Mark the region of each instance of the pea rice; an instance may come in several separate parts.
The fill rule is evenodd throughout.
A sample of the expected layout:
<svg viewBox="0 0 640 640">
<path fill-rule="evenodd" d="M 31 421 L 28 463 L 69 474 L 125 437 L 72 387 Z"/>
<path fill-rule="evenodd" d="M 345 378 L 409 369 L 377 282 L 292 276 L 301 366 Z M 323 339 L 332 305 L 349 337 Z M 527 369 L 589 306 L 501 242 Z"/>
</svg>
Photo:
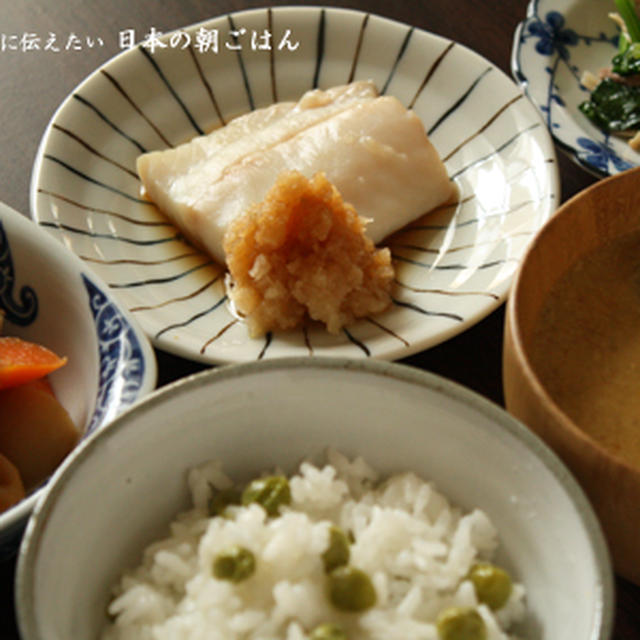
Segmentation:
<svg viewBox="0 0 640 640">
<path fill-rule="evenodd" d="M 139 567 L 125 572 L 115 586 L 108 611 L 111 618 L 101 640 L 310 640 L 312 631 L 321 625 L 337 624 L 350 640 L 441 640 L 436 624 L 439 613 L 451 607 L 473 608 L 483 619 L 487 640 L 513 639 L 509 630 L 525 617 L 525 589 L 515 581 L 505 604 L 495 611 L 478 600 L 474 586 L 466 577 L 474 564 L 492 559 L 498 546 L 498 534 L 485 512 L 476 509 L 464 514 L 430 483 L 411 473 L 398 474 L 381 482 L 376 472 L 361 458 L 350 460 L 338 452 L 329 450 L 324 467 L 302 462 L 297 473 L 289 478 L 291 501 L 273 518 L 258 503 L 228 507 L 222 516 L 210 516 L 209 507 L 213 494 L 234 486 L 218 462 L 209 462 L 190 471 L 188 478 L 194 508 L 180 514 L 170 526 L 170 535 L 146 548 Z M 337 527 L 350 534 L 350 565 L 368 574 L 375 590 L 375 603 L 362 612 L 345 612 L 336 608 L 327 598 L 327 576 L 323 556 L 329 544 L 331 530 Z M 218 553 L 234 545 L 249 549 L 255 557 L 255 569 L 250 577 L 238 583 L 214 578 L 212 567 Z"/>
</svg>

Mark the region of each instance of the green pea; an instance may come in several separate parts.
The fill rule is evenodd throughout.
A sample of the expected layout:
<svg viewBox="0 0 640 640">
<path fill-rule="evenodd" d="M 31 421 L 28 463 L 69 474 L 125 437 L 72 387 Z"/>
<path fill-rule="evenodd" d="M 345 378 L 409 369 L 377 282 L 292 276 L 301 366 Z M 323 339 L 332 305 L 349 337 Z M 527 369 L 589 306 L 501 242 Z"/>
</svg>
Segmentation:
<svg viewBox="0 0 640 640">
<path fill-rule="evenodd" d="M 507 601 L 511 593 L 512 587 L 512 582 L 508 573 L 502 569 L 488 562 L 482 562 L 474 565 L 469 572 L 468 577 L 473 583 L 478 600 L 482 602 L 494 610 L 500 609 Z"/>
<path fill-rule="evenodd" d="M 322 556 L 326 574 L 330 572 L 334 569 L 340 566 L 345 565 L 349 562 L 350 556 L 350 550 L 349 539 L 342 529 L 332 525 L 329 529 L 329 544 Z"/>
<path fill-rule="evenodd" d="M 231 488 L 229 489 L 218 490 L 214 493 L 209 502 L 209 513 L 213 516 L 218 516 L 223 515 L 227 507 L 231 505 L 240 505 L 240 494 L 238 490 Z"/>
<path fill-rule="evenodd" d="M 330 602 L 339 610 L 355 612 L 363 611 L 375 605 L 377 598 L 376 592 L 370 577 L 361 570 L 348 565 L 336 568 L 328 576 L 328 594 Z"/>
<path fill-rule="evenodd" d="M 213 563 L 213 573 L 216 578 L 236 583 L 246 580 L 255 572 L 255 555 L 249 550 L 240 546 L 233 546 L 217 554 Z"/>
<path fill-rule="evenodd" d="M 347 640 L 347 636 L 346 633 L 340 625 L 332 623 L 325 623 L 319 625 L 312 630 L 309 636 L 309 640 Z"/>
<path fill-rule="evenodd" d="M 444 610 L 439 614 L 436 624 L 439 637 L 442 640 L 486 640 L 487 636 L 487 632 L 485 624 L 480 614 L 474 608 L 466 607 L 451 607 Z"/>
<path fill-rule="evenodd" d="M 242 504 L 247 505 L 255 502 L 261 505 L 267 512 L 271 516 L 277 516 L 280 506 L 290 504 L 291 500 L 291 494 L 288 479 L 283 476 L 269 476 L 253 480 L 244 490 L 242 496 Z"/>
</svg>

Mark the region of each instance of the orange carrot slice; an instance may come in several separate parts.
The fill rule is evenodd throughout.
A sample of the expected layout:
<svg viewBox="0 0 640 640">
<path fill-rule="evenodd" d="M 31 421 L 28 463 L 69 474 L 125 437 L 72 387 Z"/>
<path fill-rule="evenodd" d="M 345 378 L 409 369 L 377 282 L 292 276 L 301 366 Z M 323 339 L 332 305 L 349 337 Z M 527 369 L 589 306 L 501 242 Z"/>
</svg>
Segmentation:
<svg viewBox="0 0 640 640">
<path fill-rule="evenodd" d="M 10 388 L 45 376 L 66 364 L 68 358 L 59 356 L 44 346 L 15 337 L 0 337 L 0 389 Z"/>
</svg>

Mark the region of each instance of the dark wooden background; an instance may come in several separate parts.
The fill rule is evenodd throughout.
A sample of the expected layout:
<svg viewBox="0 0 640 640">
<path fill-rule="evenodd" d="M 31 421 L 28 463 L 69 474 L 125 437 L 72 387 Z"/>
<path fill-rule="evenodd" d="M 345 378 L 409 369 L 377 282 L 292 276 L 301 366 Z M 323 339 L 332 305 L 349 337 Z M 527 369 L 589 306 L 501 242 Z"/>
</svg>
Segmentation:
<svg viewBox="0 0 640 640">
<path fill-rule="evenodd" d="M 452 39 L 473 49 L 509 74 L 514 27 L 526 16 L 527 0 L 508 0 L 500 2 L 489 0 L 368 0 L 305 2 L 234 0 L 67 0 L 0 0 L 0 200 L 29 216 L 29 188 L 32 165 L 42 133 L 58 105 L 94 69 L 119 52 L 119 34 L 132 28 L 142 38 L 153 27 L 160 31 L 169 31 L 222 14 L 248 8 L 289 4 L 339 6 L 360 9 L 399 20 Z M 503 402 L 501 382 L 501 355 L 504 309 L 500 308 L 463 334 L 439 346 L 404 360 L 406 364 L 426 369 L 464 384 L 499 404 Z M 618 578 L 614 637 L 618 640 L 640 639 L 640 588 Z M 13 609 L 14 561 L 0 562 L 0 638 L 10 640 L 18 639 Z M 561 174 L 563 201 L 592 183 L 596 179 L 568 160 L 559 150 L 558 157 Z M 202 366 L 159 351 L 159 384 L 163 385 L 187 374 L 201 370 Z M 25 49 L 18 43 L 39 40 L 41 49 Z M 43 50 L 47 41 L 60 51 Z M 73 48 L 80 42 L 81 50 Z"/>
</svg>

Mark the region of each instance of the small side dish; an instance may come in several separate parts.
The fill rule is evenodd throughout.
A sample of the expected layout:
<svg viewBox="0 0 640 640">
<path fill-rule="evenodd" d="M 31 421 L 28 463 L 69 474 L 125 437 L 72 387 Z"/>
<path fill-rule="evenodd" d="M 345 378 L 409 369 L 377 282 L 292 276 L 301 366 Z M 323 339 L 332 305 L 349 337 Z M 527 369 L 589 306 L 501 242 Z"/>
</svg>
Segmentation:
<svg viewBox="0 0 640 640">
<path fill-rule="evenodd" d="M 77 256 L 18 211 L 0 202 L 0 311 L 3 315 L 0 386 L 7 387 L 0 391 L 0 452 L 21 470 L 25 497 L 0 513 L 0 558 L 10 557 L 16 553 L 31 511 L 44 492 L 50 476 L 80 442 L 154 388 L 156 383 L 156 362 L 151 346 L 133 318 L 111 295 L 106 284 L 86 268 Z M 18 455 L 23 462 L 16 465 Z"/>
<path fill-rule="evenodd" d="M 11 336 L 2 336 L 0 340 L 0 450 L 0 512 L 4 511 L 20 501 L 50 475 L 77 442 L 79 433 L 68 413 L 56 398 L 47 376 L 66 364 L 66 358 L 57 355 L 42 345 Z M 0 313 L 0 328 L 2 318 Z"/>
<path fill-rule="evenodd" d="M 559 195 L 555 150 L 536 110 L 503 71 L 475 52 L 437 34 L 372 13 L 334 7 L 298 5 L 236 11 L 232 17 L 235 28 L 284 34 L 295 25 L 296 51 L 233 51 L 221 46 L 219 54 L 176 49 L 169 44 L 184 33 L 196 44 L 199 30 L 229 34 L 231 16 L 225 15 L 160 36 L 166 47 L 137 46 L 123 52 L 92 73 L 65 98 L 46 129 L 35 161 L 31 194 L 34 220 L 88 263 L 133 314 L 154 344 L 163 351 L 208 364 L 236 363 L 274 358 L 316 355 L 332 357 L 399 359 L 436 345 L 468 329 L 505 301 L 515 269 L 533 233 L 554 212 Z M 392 251 L 395 273 L 391 306 L 383 313 L 358 319 L 334 335 L 320 322 L 306 322 L 294 330 L 276 330 L 254 339 L 230 302 L 223 266 L 185 240 L 187 235 L 141 195 L 136 162 L 143 152 L 173 148 L 211 131 L 232 131 L 234 119 L 280 102 L 282 110 L 290 109 L 312 88 L 328 91 L 340 86 L 371 81 L 387 99 L 393 97 L 419 118 L 446 168 L 456 195 L 383 242 Z M 373 218 L 324 169 L 326 177 L 361 217 Z M 375 193 L 385 172 L 374 173 L 371 193 Z M 250 201 L 261 202 L 278 177 L 274 175 L 262 194 Z M 367 233 L 376 245 L 375 220 L 367 225 Z M 310 180 L 319 170 L 302 174 Z M 108 115 L 109 125 L 98 114 Z"/>
<path fill-rule="evenodd" d="M 621 30 L 617 54 L 613 58 L 609 66 L 599 71 L 597 75 L 591 71 L 584 72 L 581 80 L 583 85 L 591 91 L 589 99 L 580 104 L 579 108 L 594 124 L 604 131 L 627 137 L 630 145 L 636 151 L 640 150 L 640 73 L 640 21 L 635 0 L 614 0 L 618 11 L 609 15 L 619 26 Z"/>
<path fill-rule="evenodd" d="M 384 479 L 361 458 L 351 460 L 331 449 L 323 467 L 303 461 L 297 473 L 288 478 L 277 470 L 240 486 L 233 484 L 216 461 L 193 468 L 187 476 L 194 506 L 171 523 L 171 536 L 152 544 L 144 551 L 142 564 L 120 578 L 108 610 L 113 619 L 102 635 L 103 640 L 155 638 L 245 640 L 276 637 L 288 640 L 381 640 L 389 637 L 443 640 L 479 640 L 510 637 L 508 629 L 525 615 L 524 588 L 491 560 L 498 545 L 498 533 L 485 513 L 477 509 L 464 514 L 430 483 L 411 473 L 399 473 Z"/>
<path fill-rule="evenodd" d="M 146 195 L 197 245 L 230 269 L 231 280 L 237 282 L 228 295 L 248 322 L 251 336 L 298 326 L 306 315 L 323 322 L 332 334 L 355 319 L 384 311 L 391 303 L 389 292 L 393 271 L 389 253 L 375 253 L 373 245 L 451 198 L 454 190 L 445 167 L 418 116 L 391 96 L 379 96 L 373 82 L 359 81 L 325 90 L 309 90 L 296 102 L 277 103 L 241 116 L 223 127 L 172 149 L 145 153 L 138 158 L 137 167 Z M 314 180 L 305 190 L 300 179 Z M 341 224 L 349 217 L 354 223 Z"/>
</svg>

